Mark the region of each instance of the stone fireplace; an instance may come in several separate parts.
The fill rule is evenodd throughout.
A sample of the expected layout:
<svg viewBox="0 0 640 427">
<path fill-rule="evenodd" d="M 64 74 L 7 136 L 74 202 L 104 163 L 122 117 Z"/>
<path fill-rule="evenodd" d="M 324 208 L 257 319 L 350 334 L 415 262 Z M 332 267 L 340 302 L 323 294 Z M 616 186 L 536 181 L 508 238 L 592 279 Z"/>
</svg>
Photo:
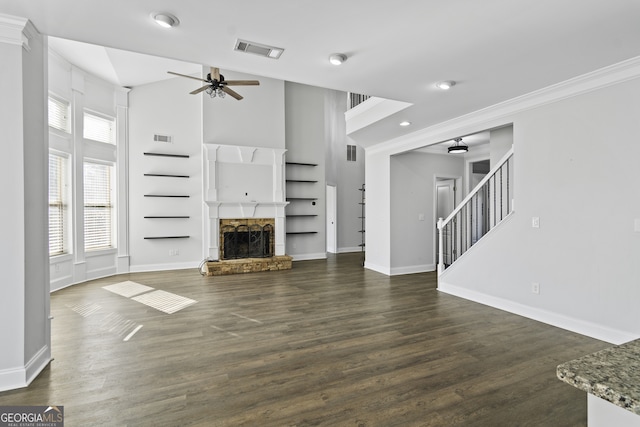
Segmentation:
<svg viewBox="0 0 640 427">
<path fill-rule="evenodd" d="M 205 144 L 204 190 L 205 214 L 205 252 L 209 261 L 208 265 L 210 273 L 213 269 L 226 271 L 216 274 L 230 274 L 236 272 L 258 271 L 291 268 L 291 258 L 285 255 L 285 207 L 288 203 L 285 199 L 284 157 L 286 150 L 262 147 L 235 146 L 215 144 Z"/>
</svg>

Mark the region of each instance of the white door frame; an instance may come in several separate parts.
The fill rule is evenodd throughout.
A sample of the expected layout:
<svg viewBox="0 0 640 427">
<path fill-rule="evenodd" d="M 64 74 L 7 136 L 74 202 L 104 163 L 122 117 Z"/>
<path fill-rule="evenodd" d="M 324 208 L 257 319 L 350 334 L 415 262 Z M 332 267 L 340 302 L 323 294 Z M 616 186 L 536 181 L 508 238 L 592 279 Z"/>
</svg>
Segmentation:
<svg viewBox="0 0 640 427">
<path fill-rule="evenodd" d="M 438 265 L 439 259 L 438 261 L 439 250 L 438 246 L 439 238 L 439 231 L 437 230 L 438 214 L 438 183 L 444 181 L 454 181 L 454 187 L 452 200 L 453 204 L 453 209 L 455 209 L 457 205 L 462 199 L 461 188 L 462 180 L 462 176 L 446 175 L 434 175 L 433 192 L 434 201 L 433 202 L 433 206 L 434 230 L 435 230 L 433 246 L 434 250 L 434 264 Z"/>
</svg>

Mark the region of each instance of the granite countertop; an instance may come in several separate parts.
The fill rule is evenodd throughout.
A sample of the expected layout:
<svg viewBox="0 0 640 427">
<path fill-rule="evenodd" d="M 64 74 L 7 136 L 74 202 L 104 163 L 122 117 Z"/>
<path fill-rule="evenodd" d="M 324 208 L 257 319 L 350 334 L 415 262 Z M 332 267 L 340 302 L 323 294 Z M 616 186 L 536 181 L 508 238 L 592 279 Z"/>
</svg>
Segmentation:
<svg viewBox="0 0 640 427">
<path fill-rule="evenodd" d="M 606 349 L 562 364 L 557 367 L 557 375 L 559 379 L 581 390 L 585 391 L 632 412 L 640 415 L 640 339 Z"/>
</svg>

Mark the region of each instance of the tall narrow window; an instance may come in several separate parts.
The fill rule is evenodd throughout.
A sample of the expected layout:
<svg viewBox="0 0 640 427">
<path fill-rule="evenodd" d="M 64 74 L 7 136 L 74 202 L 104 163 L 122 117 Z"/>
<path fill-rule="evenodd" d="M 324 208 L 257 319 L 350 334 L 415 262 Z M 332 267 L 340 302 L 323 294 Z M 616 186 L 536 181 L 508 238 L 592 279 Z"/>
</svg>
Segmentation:
<svg viewBox="0 0 640 427">
<path fill-rule="evenodd" d="M 115 144 L 116 139 L 115 136 L 115 119 L 86 112 L 84 113 L 83 132 L 83 138 L 106 143 Z"/>
<path fill-rule="evenodd" d="M 89 250 L 104 249 L 113 247 L 112 236 L 112 189 L 111 183 L 113 166 L 99 163 L 84 162 L 84 226 L 85 250 Z"/>
<path fill-rule="evenodd" d="M 65 237 L 67 217 L 67 195 L 66 189 L 67 165 L 68 159 L 61 155 L 50 153 L 49 156 L 49 256 L 61 255 L 68 252 L 65 242 Z"/>
<path fill-rule="evenodd" d="M 67 133 L 71 133 L 70 104 L 66 100 L 50 95 L 48 98 L 48 123 L 50 127 Z"/>
</svg>

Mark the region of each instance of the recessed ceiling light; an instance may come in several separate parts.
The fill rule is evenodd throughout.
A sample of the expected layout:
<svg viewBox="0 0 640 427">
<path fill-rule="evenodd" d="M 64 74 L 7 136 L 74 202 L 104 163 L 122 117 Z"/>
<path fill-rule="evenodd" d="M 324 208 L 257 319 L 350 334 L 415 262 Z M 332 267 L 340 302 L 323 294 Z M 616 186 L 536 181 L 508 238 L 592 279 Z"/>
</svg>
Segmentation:
<svg viewBox="0 0 640 427">
<path fill-rule="evenodd" d="M 329 56 L 329 59 L 330 63 L 337 66 L 340 65 L 347 60 L 347 56 L 345 54 L 339 53 L 334 53 Z"/>
<path fill-rule="evenodd" d="M 449 81 L 442 81 L 437 83 L 436 86 L 437 87 L 440 89 L 444 90 L 448 90 L 456 84 L 456 82 L 451 80 L 447 80 Z"/>
<path fill-rule="evenodd" d="M 164 13 L 152 13 L 152 19 L 159 25 L 165 28 L 169 28 L 177 26 L 179 22 L 178 18 L 170 14 L 162 12 Z"/>
<path fill-rule="evenodd" d="M 405 127 L 411 125 L 411 122 L 407 121 L 403 121 L 398 125 Z"/>
</svg>

